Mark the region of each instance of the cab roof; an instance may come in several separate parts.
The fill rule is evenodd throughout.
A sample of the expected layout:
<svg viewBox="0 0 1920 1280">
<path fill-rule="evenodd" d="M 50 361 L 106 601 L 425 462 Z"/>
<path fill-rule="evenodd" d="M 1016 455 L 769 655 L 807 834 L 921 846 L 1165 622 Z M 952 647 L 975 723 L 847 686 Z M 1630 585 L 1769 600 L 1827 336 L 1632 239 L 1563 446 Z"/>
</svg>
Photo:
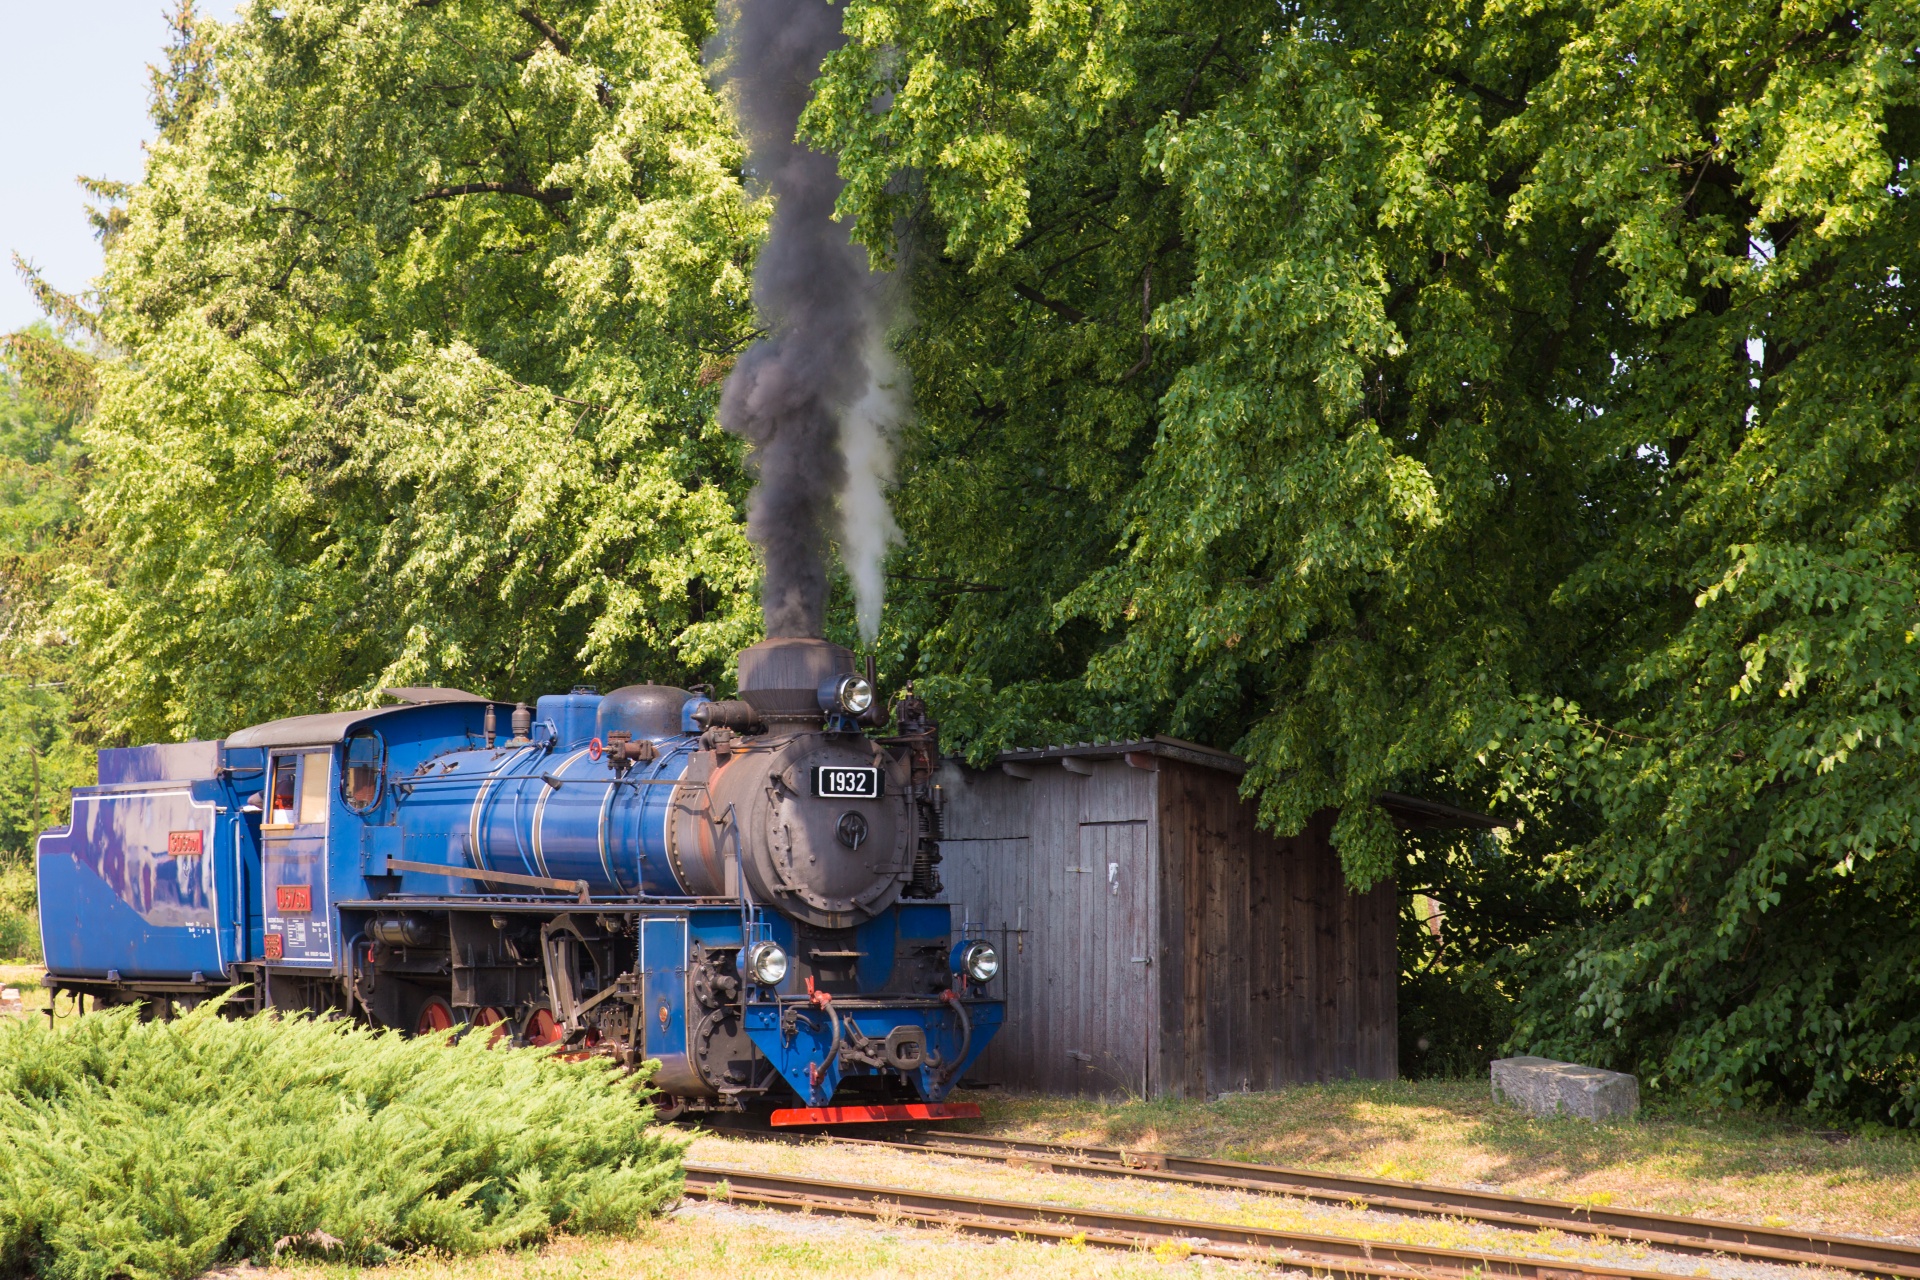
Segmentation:
<svg viewBox="0 0 1920 1280">
<path fill-rule="evenodd" d="M 229 749 L 329 745 L 339 742 L 357 727 L 426 705 L 453 703 L 485 703 L 493 700 L 464 690 L 429 687 L 382 689 L 383 694 L 400 699 L 400 705 L 350 711 L 310 714 L 271 721 L 238 730 L 224 740 Z"/>
</svg>

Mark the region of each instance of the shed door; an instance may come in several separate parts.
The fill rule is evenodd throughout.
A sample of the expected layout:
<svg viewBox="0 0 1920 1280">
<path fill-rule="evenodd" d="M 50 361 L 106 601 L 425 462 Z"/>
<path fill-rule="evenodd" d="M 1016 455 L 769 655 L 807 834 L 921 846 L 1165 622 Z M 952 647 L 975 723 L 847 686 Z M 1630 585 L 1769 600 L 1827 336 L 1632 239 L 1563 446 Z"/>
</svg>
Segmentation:
<svg viewBox="0 0 1920 1280">
<path fill-rule="evenodd" d="M 1127 1091 L 1150 1097 L 1148 1066 L 1151 1060 L 1152 1003 L 1147 826 L 1143 820 L 1086 821 L 1080 824 L 1080 874 L 1072 878 L 1084 885 L 1090 901 L 1085 904 L 1093 969 L 1089 984 L 1096 1005 L 1105 1015 L 1088 1020 L 1085 1038 L 1096 1042 L 1077 1047 L 1086 1073 L 1098 1078 L 1097 1087 L 1107 1087 L 1106 1080 Z"/>
<path fill-rule="evenodd" d="M 263 958 L 270 962 L 294 966 L 331 966 L 333 956 L 326 872 L 331 750 L 322 749 L 299 752 L 276 752 L 270 759 L 261 833 L 262 851 L 261 913 L 265 924 Z"/>
</svg>

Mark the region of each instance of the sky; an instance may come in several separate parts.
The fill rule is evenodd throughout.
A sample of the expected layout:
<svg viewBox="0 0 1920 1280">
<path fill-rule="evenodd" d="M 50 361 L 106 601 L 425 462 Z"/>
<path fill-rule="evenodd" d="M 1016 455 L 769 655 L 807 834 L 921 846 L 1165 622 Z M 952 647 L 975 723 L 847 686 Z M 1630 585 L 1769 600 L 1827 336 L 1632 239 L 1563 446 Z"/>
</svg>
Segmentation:
<svg viewBox="0 0 1920 1280">
<path fill-rule="evenodd" d="M 35 264 L 55 287 L 69 293 L 84 289 L 101 268 L 101 254 L 83 209 L 88 197 L 73 181 L 78 175 L 136 182 L 142 174 L 143 144 L 154 133 L 146 112 L 149 63 L 160 62 L 167 39 L 166 0 L 0 0 L 0 153 L 0 334 L 39 319 L 40 313 L 10 263 L 13 251 Z M 213 18 L 231 19 L 238 0 L 201 0 L 200 11 Z"/>
</svg>

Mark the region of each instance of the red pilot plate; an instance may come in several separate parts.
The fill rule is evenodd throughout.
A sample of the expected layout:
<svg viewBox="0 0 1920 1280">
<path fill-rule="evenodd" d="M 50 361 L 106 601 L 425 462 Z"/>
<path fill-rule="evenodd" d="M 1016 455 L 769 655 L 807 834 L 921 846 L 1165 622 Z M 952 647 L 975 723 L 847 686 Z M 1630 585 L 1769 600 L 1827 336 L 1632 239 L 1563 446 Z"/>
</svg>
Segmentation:
<svg viewBox="0 0 1920 1280">
<path fill-rule="evenodd" d="M 981 1117 L 979 1105 L 970 1103 L 942 1103 L 934 1104 L 901 1104 L 781 1109 L 773 1111 L 769 1122 L 774 1127 L 809 1125 L 923 1120 L 976 1119 Z"/>
</svg>

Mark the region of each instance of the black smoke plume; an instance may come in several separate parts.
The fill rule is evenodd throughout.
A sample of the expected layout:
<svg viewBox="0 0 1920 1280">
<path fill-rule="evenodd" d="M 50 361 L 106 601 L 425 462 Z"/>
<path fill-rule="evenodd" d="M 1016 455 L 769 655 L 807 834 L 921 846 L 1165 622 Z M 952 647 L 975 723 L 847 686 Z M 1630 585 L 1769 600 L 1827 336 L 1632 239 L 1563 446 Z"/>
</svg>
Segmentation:
<svg viewBox="0 0 1920 1280">
<path fill-rule="evenodd" d="M 757 480 L 747 527 L 764 560 L 763 612 L 768 636 L 821 636 L 828 588 L 827 551 L 837 503 L 850 482 L 840 431 L 852 407 L 873 395 L 883 355 L 884 294 L 863 250 L 831 216 L 841 185 L 834 158 L 795 141 L 798 119 L 824 58 L 843 42 L 840 11 L 823 0 L 741 0 L 729 35 L 728 70 L 748 135 L 752 170 L 775 198 L 769 236 L 758 258 L 753 281 L 753 302 L 768 335 L 742 355 L 723 390 L 719 417 L 725 428 L 749 441 Z"/>
</svg>

